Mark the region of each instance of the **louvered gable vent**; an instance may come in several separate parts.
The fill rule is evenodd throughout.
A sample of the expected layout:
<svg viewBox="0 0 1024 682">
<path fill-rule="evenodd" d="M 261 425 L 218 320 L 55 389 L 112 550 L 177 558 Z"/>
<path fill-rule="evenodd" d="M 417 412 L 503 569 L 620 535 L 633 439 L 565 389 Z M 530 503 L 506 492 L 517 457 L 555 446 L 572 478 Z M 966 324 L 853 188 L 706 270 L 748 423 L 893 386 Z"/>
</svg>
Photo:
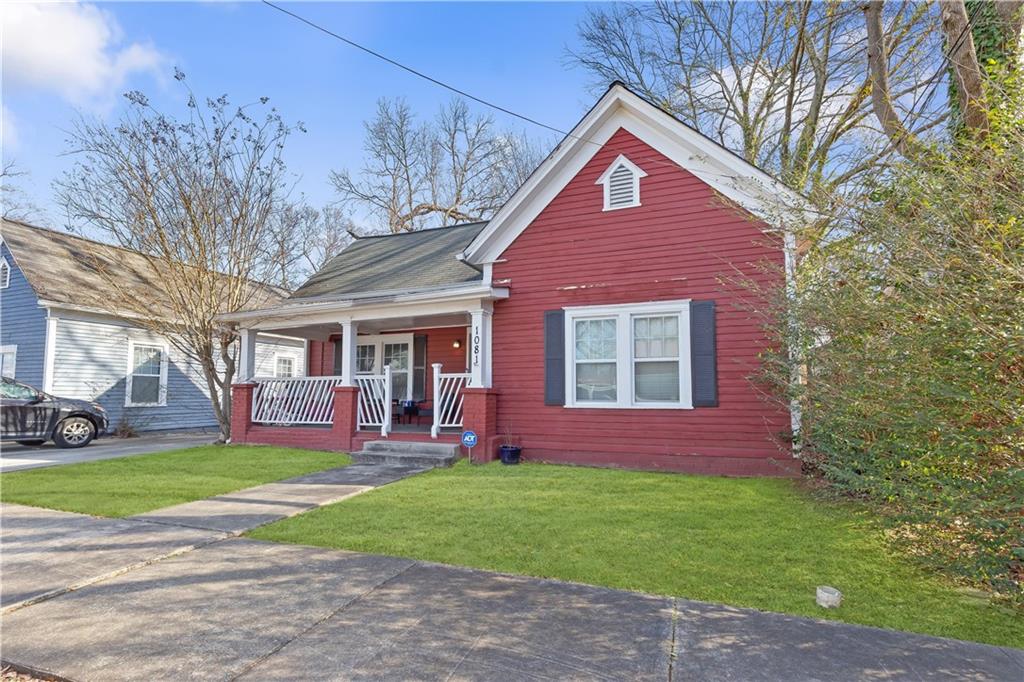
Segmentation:
<svg viewBox="0 0 1024 682">
<path fill-rule="evenodd" d="M 596 184 L 604 184 L 604 210 L 613 210 L 631 207 L 640 206 L 640 178 L 648 175 L 623 155 L 619 155 L 600 177 Z"/>
</svg>

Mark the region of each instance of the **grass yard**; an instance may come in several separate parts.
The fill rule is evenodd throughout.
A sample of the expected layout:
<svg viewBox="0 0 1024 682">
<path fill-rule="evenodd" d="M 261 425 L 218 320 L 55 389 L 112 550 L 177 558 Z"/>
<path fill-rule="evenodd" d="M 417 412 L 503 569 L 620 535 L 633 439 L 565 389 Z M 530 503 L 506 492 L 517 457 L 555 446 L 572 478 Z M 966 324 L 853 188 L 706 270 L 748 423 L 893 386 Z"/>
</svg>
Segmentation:
<svg viewBox="0 0 1024 682">
<path fill-rule="evenodd" d="M 343 454 L 275 447 L 221 446 L 211 445 L 144 455 L 2 474 L 0 478 L 0 501 L 110 517 L 124 517 L 295 476 L 350 464 L 350 458 Z"/>
<path fill-rule="evenodd" d="M 253 538 L 372 552 L 683 597 L 1024 648 L 1024 614 L 990 604 L 985 598 L 960 589 L 887 552 L 881 527 L 860 507 L 814 500 L 791 481 L 767 479 L 731 479 L 528 464 L 515 467 L 458 465 L 452 469 L 434 471 L 252 531 Z M 816 585 L 834 585 L 845 594 L 841 608 L 828 612 L 813 603 Z"/>
</svg>

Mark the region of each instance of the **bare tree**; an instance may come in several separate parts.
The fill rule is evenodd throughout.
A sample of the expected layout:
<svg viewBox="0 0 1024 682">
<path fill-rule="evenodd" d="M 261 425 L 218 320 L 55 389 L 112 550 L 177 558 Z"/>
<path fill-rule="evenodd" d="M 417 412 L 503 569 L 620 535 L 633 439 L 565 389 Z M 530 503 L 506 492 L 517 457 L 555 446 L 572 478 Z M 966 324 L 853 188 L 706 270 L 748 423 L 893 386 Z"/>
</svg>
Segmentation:
<svg viewBox="0 0 1024 682">
<path fill-rule="evenodd" d="M 472 115 L 463 100 L 455 99 L 443 108 L 434 121 L 418 124 L 408 104 L 402 100 L 382 100 L 378 102 L 377 117 L 365 124 L 365 165 L 358 174 L 343 170 L 332 173 L 331 178 L 343 205 L 364 211 L 380 223 L 376 228 L 394 233 L 484 219 L 494 213 L 520 185 L 544 156 L 537 146 L 522 135 L 496 130 L 492 116 Z"/>
<path fill-rule="evenodd" d="M 40 213 L 39 209 L 26 197 L 24 192 L 16 185 L 16 179 L 24 176 L 28 173 L 20 169 L 14 161 L 4 159 L 0 172 L 0 204 L 2 204 L 2 215 L 4 219 L 32 222 Z"/>
<path fill-rule="evenodd" d="M 264 98 L 250 105 L 234 107 L 225 96 L 200 102 L 188 91 L 188 113 L 180 119 L 156 110 L 141 92 L 128 92 L 129 110 L 113 125 L 81 118 L 70 132 L 69 146 L 76 163 L 55 185 L 75 229 L 84 229 L 140 253 L 137 277 L 125 277 L 123 272 L 97 259 L 95 266 L 109 288 L 91 304 L 132 320 L 162 337 L 201 366 L 223 440 L 230 437 L 231 387 L 236 367 L 236 335 L 218 323 L 217 315 L 264 305 L 278 296 L 270 287 L 255 284 L 267 278 L 265 258 L 268 224 L 283 191 L 283 146 L 291 130 Z M 176 70 L 175 78 L 183 84 L 185 75 Z"/>
<path fill-rule="evenodd" d="M 878 129 L 872 114 L 869 77 L 864 68 L 864 30 L 858 4 L 842 2 L 677 2 L 662 0 L 655 3 L 594 8 L 578 28 L 583 46 L 570 53 L 570 60 L 592 71 L 600 88 L 617 79 L 708 136 L 798 188 L 824 194 L 870 175 L 892 153 L 892 144 Z M 944 111 L 927 105 L 920 96 L 928 86 L 930 47 L 938 42 L 935 13 L 926 5 L 906 0 L 887 9 L 890 68 L 888 74 L 896 114 L 915 135 L 923 135 L 944 120 Z"/>
<path fill-rule="evenodd" d="M 328 206 L 319 210 L 299 201 L 285 205 L 276 211 L 268 227 L 267 254 L 268 265 L 273 273 L 273 281 L 286 290 L 294 290 L 351 242 L 353 226 L 351 219 L 339 208 Z"/>
</svg>

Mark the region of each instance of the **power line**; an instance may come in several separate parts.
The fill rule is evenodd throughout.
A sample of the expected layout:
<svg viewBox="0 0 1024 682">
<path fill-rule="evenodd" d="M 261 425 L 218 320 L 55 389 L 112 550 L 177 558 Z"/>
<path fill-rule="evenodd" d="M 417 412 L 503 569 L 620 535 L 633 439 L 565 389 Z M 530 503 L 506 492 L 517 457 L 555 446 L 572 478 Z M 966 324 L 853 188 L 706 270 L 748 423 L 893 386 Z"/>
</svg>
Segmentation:
<svg viewBox="0 0 1024 682">
<path fill-rule="evenodd" d="M 565 136 L 571 135 L 564 131 L 508 109 L 489 101 L 483 99 L 442 81 L 386 56 L 374 50 L 338 34 L 331 30 L 268 0 L 261 0 L 264 4 L 334 38 L 427 81 L 473 101 L 519 119 Z"/>
<path fill-rule="evenodd" d="M 938 84 L 942 81 L 940 77 L 942 73 L 947 67 L 952 65 L 952 55 L 958 51 L 969 34 L 981 10 L 982 3 L 978 3 L 974 8 L 971 14 L 967 17 L 967 21 L 965 26 L 946 54 L 943 54 L 938 68 L 930 80 L 932 81 L 928 91 L 928 94 L 923 103 L 922 110 L 926 110 L 937 91 Z M 911 113 L 916 105 L 916 97 L 914 102 L 911 107 Z M 910 114 L 908 111 L 908 118 Z"/>
</svg>

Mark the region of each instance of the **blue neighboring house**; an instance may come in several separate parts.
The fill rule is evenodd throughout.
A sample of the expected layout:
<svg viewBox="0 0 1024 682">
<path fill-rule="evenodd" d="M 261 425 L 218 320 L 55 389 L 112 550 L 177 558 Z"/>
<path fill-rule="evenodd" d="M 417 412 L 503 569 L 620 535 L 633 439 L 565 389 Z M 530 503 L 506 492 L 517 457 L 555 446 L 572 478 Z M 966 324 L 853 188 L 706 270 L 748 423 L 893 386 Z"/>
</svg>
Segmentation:
<svg viewBox="0 0 1024 682">
<path fill-rule="evenodd" d="M 112 429 L 124 423 L 139 431 L 208 427 L 216 426 L 203 373 L 197 363 L 172 345 L 166 336 L 157 335 L 126 318 L 112 315 L 95 303 L 103 298 L 105 281 L 95 269 L 99 257 L 141 292 L 157 284 L 148 281 L 138 253 L 60 232 L 5 219 L 0 234 L 0 373 L 61 397 L 97 400 L 108 412 Z M 301 376 L 306 373 L 306 341 L 285 336 L 259 335 L 256 347 L 256 374 L 262 376 Z"/>
</svg>

